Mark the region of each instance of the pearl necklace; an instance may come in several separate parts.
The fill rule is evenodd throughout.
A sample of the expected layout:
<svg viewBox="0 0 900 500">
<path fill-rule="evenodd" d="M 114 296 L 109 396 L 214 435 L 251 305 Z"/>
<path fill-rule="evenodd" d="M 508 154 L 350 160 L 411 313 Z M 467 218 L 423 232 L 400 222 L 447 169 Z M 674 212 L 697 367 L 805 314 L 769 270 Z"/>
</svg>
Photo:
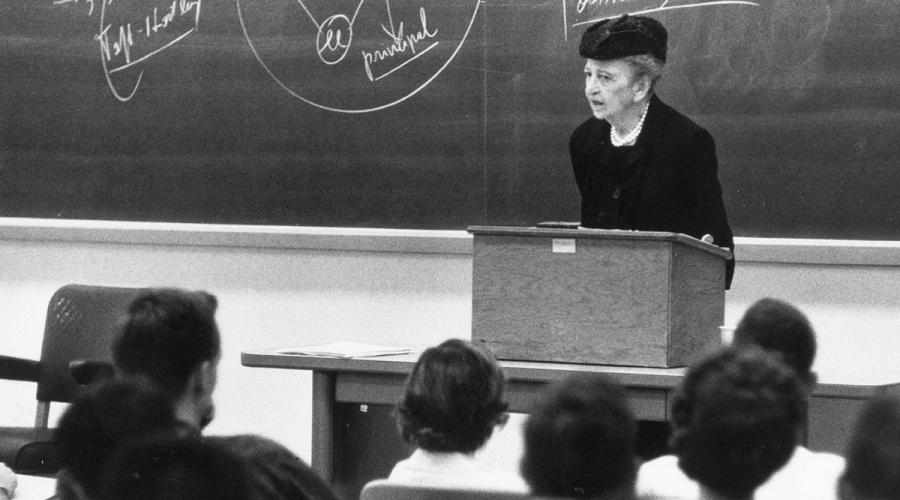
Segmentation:
<svg viewBox="0 0 900 500">
<path fill-rule="evenodd" d="M 623 136 L 619 136 L 614 126 L 611 125 L 610 130 L 610 140 L 613 146 L 618 147 L 629 145 L 629 146 L 634 144 L 641 131 L 649 109 L 649 102 L 644 109 L 638 124 L 630 132 Z"/>
</svg>

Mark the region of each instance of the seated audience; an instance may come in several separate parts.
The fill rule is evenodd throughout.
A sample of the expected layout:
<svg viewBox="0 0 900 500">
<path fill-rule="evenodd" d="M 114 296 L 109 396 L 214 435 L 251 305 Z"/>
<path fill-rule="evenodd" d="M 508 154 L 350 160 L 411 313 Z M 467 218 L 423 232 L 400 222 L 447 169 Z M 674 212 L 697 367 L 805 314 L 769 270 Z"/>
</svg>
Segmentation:
<svg viewBox="0 0 900 500">
<path fill-rule="evenodd" d="M 858 419 L 846 453 L 846 468 L 839 482 L 839 499 L 844 500 L 887 500 L 900 498 L 900 400 L 897 396 L 881 395 L 869 401 Z"/>
<path fill-rule="evenodd" d="M 177 420 L 167 397 L 152 386 L 134 380 L 106 382 L 93 387 L 76 398 L 61 417 L 54 436 L 59 452 L 61 467 L 57 480 L 57 495 L 62 500 L 84 500 L 96 498 L 98 494 L 102 469 L 113 452 L 120 445 L 157 436 L 169 437 L 190 434 L 191 430 Z"/>
<path fill-rule="evenodd" d="M 3 463 L 0 463 L 0 500 L 9 500 L 13 497 L 17 484 L 17 479 L 15 473 Z"/>
<path fill-rule="evenodd" d="M 505 422 L 507 405 L 503 400 L 505 377 L 499 365 L 492 355 L 463 340 L 452 339 L 424 351 L 413 368 L 406 382 L 404 394 L 395 411 L 398 428 L 403 439 L 417 447 L 410 457 L 397 463 L 387 479 L 400 483 L 441 487 L 526 492 L 526 486 L 519 475 L 512 471 L 505 471 L 476 460 L 474 455 L 486 442 L 497 426 Z"/>
<path fill-rule="evenodd" d="M 806 417 L 806 403 L 803 384 L 795 372 L 761 349 L 738 349 L 725 349 L 708 357 L 689 369 L 673 401 L 672 414 L 672 445 L 681 471 L 699 484 L 699 498 L 706 500 L 749 500 L 754 498 L 754 491 L 789 460 L 795 449 L 799 434 Z M 784 498 L 808 498 L 803 491 Z"/>
<path fill-rule="evenodd" d="M 175 408 L 175 417 L 198 432 L 214 418 L 213 392 L 216 386 L 218 362 L 221 356 L 220 333 L 214 317 L 217 307 L 217 298 L 206 292 L 167 288 L 142 291 L 130 304 L 123 326 L 113 343 L 113 359 L 117 377 L 136 378 L 150 381 L 163 390 Z M 252 497 L 335 500 L 335 496 L 321 478 L 304 462 L 278 443 L 255 435 L 204 437 L 230 450 L 244 460 L 251 473 L 248 488 Z"/>
<path fill-rule="evenodd" d="M 532 494 L 565 498 L 585 498 L 611 500 L 631 500 L 635 498 L 635 480 L 637 464 L 634 439 L 636 431 L 636 423 L 623 389 L 608 377 L 600 374 L 579 374 L 568 378 L 547 393 L 528 418 L 525 425 L 525 453 L 521 465 L 522 473 L 531 489 Z"/>
<path fill-rule="evenodd" d="M 242 461 L 230 451 L 216 444 L 195 437 L 162 441 L 154 440 L 122 446 L 111 458 L 105 470 L 98 500 L 179 500 L 242 500 L 253 497 L 249 493 Z"/>
<path fill-rule="evenodd" d="M 794 370 L 804 384 L 806 398 L 810 395 L 817 382 L 817 375 L 812 369 L 817 347 L 814 330 L 805 315 L 795 307 L 781 300 L 764 298 L 751 305 L 737 325 L 732 342 L 734 348 L 760 348 L 777 357 Z M 844 467 L 844 458 L 831 453 L 814 452 L 798 444 L 788 463 L 756 490 L 755 500 L 775 500 L 800 497 L 816 500 L 832 500 L 836 498 L 836 482 Z M 645 463 L 640 469 L 638 477 L 638 492 L 645 495 L 676 499 L 698 498 L 698 485 L 682 473 L 677 464 L 677 457 L 669 455 Z"/>
</svg>

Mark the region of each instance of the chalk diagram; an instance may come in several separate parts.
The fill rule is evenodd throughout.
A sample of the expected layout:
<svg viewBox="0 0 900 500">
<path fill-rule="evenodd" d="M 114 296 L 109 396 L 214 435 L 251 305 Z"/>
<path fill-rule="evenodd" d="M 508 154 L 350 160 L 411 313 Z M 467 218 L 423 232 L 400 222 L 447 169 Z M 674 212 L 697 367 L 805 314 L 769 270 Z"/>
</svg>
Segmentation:
<svg viewBox="0 0 900 500">
<path fill-rule="evenodd" d="M 143 66 L 146 61 L 166 51 L 196 31 L 199 24 L 202 0 L 117 0 L 100 0 L 99 31 L 92 37 L 98 42 L 102 65 L 107 84 L 114 97 L 121 102 L 129 101 L 137 92 L 144 74 Z M 54 0 L 53 5 L 63 5 L 78 0 Z M 88 15 L 92 15 L 95 5 L 91 0 Z"/>
<path fill-rule="evenodd" d="M 381 110 L 405 101 L 426 87 L 449 65 L 464 43 L 474 23 L 481 0 L 293 0 L 236 0 L 239 20 L 247 41 L 255 57 L 273 80 L 290 95 L 323 110 L 346 113 L 363 113 Z"/>
</svg>

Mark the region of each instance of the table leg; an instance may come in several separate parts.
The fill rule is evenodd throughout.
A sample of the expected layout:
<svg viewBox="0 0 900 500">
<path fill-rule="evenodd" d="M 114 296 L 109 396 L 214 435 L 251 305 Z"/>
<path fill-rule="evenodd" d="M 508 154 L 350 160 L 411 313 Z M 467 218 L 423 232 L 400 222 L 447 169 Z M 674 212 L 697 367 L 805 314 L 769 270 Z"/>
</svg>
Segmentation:
<svg viewBox="0 0 900 500">
<path fill-rule="evenodd" d="M 333 480 L 334 434 L 335 404 L 335 385 L 336 375 L 331 372 L 314 371 L 312 385 L 312 424 L 313 428 L 312 439 L 312 451 L 311 466 L 327 484 L 331 484 Z"/>
</svg>

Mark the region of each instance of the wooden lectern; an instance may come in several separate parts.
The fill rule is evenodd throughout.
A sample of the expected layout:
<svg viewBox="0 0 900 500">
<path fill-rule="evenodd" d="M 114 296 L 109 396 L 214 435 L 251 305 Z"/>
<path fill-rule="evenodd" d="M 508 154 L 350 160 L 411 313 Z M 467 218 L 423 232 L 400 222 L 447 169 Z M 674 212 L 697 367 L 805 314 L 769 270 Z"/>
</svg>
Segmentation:
<svg viewBox="0 0 900 500">
<path fill-rule="evenodd" d="M 724 318 L 725 261 L 731 256 L 729 251 L 677 233 L 584 229 L 559 229 L 471 226 L 467 230 L 474 235 L 473 292 L 473 341 L 491 350 L 499 359 L 656 367 L 686 366 L 720 344 L 719 328 Z"/>
</svg>

